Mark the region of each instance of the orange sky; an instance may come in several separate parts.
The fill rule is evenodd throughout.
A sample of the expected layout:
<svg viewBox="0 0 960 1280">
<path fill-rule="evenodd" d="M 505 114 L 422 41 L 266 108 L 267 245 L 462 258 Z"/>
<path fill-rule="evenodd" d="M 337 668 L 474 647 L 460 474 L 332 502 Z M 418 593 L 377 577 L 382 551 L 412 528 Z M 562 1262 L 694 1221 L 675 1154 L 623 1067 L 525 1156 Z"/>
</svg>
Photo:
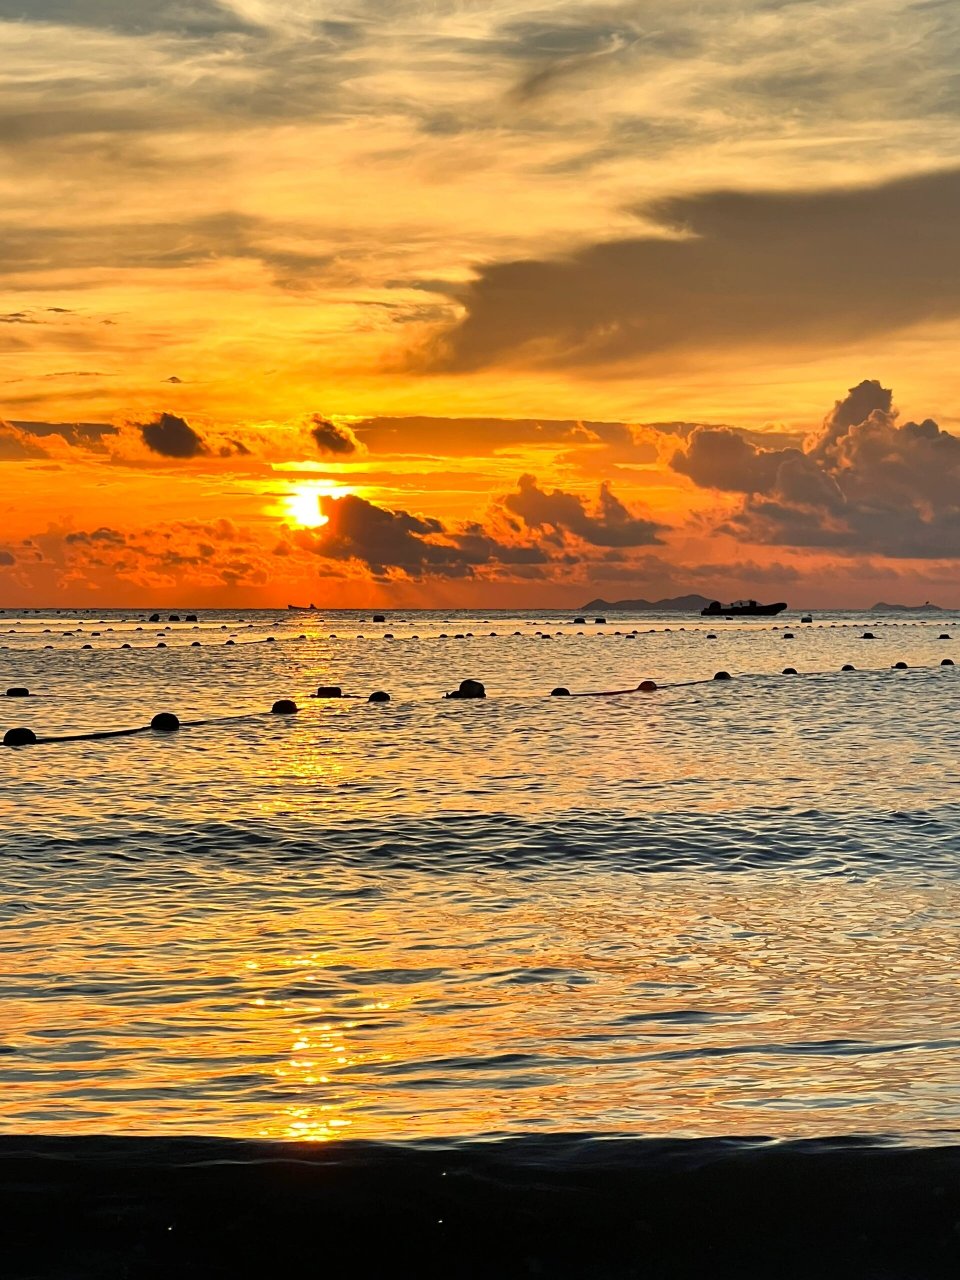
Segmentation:
<svg viewBox="0 0 960 1280">
<path fill-rule="evenodd" d="M 4 56 L 0 351 L 0 601 L 10 604 L 518 605 L 675 594 L 758 595 L 810 606 L 928 598 L 959 607 L 960 381 L 957 374 L 960 163 L 953 78 L 960 23 L 953 6 L 904 0 L 728 0 L 601 4 L 372 0 L 0 0 Z"/>
</svg>

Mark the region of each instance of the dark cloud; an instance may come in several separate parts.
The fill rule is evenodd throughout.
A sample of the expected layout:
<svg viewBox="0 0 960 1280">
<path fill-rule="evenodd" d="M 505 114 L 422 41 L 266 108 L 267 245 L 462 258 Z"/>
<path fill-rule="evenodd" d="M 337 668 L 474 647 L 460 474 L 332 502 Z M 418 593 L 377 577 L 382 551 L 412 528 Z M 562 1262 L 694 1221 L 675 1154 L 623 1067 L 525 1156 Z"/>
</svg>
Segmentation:
<svg viewBox="0 0 960 1280">
<path fill-rule="evenodd" d="M 941 429 L 930 419 L 898 425 L 891 392 L 876 381 L 863 381 L 826 416 L 820 431 L 807 440 L 802 449 L 761 449 L 726 430 L 699 428 L 673 459 L 672 466 L 706 488 L 745 494 L 741 507 L 719 529 L 749 541 L 784 546 L 817 547 L 903 558 L 960 558 L 960 439 Z"/>
<path fill-rule="evenodd" d="M 505 544 L 475 524 L 462 529 L 447 526 L 440 520 L 380 507 L 351 493 L 340 498 L 322 497 L 319 503 L 328 523 L 317 530 L 301 530 L 294 536 L 296 544 L 326 559 L 361 562 L 377 577 L 384 578 L 399 572 L 417 580 L 424 577 L 470 578 L 480 569 L 493 569 L 505 565 L 528 567 L 546 564 L 549 558 L 540 547 Z"/>
<path fill-rule="evenodd" d="M 960 170 L 953 169 L 862 188 L 796 192 L 710 192 L 660 201 L 638 211 L 662 224 L 665 233 L 589 245 L 565 257 L 495 263 L 480 268 L 478 277 L 460 296 L 467 313 L 412 360 L 416 365 L 461 371 L 502 363 L 598 365 L 649 356 L 667 349 L 846 342 L 960 315 Z"/>
<path fill-rule="evenodd" d="M 143 441 L 151 451 L 170 458 L 187 459 L 207 454 L 211 452 L 203 438 L 183 419 L 168 413 L 162 413 L 158 419 L 146 424 L 138 424 Z"/>
<path fill-rule="evenodd" d="M 360 446 L 355 434 L 349 427 L 338 425 L 316 414 L 311 419 L 310 434 L 320 452 L 338 455 L 349 455 L 357 453 Z"/>
<path fill-rule="evenodd" d="M 228 5 L 212 0 L 0 0 L 0 20 L 66 25 L 109 30 L 135 35 L 164 33 L 189 36 L 205 36 L 247 32 L 257 29 Z"/>
<path fill-rule="evenodd" d="M 530 529 L 552 531 L 556 538 L 569 533 L 596 547 L 634 547 L 659 544 L 664 527 L 652 521 L 636 517 L 615 497 L 606 483 L 601 484 L 596 514 L 590 515 L 579 497 L 556 489 L 549 491 L 540 489 L 533 475 L 522 475 L 518 483 L 518 492 L 504 496 L 503 507 Z"/>
<path fill-rule="evenodd" d="M 71 445 L 104 452 L 104 439 L 119 435 L 119 429 L 111 424 L 91 422 L 59 423 L 32 421 L 16 421 L 12 424 L 27 435 L 40 439 L 57 435 Z"/>
</svg>

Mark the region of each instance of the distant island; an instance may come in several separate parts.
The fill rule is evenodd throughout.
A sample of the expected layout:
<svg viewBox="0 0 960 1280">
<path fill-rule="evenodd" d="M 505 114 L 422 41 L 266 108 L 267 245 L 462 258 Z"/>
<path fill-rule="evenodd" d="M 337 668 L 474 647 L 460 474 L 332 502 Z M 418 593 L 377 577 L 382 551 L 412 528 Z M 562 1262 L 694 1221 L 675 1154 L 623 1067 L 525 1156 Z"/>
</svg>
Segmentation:
<svg viewBox="0 0 960 1280">
<path fill-rule="evenodd" d="M 872 606 L 872 611 L 889 612 L 910 612 L 933 611 L 943 611 L 942 607 L 928 602 L 921 605 L 913 605 L 879 602 Z"/>
<path fill-rule="evenodd" d="M 580 607 L 583 612 L 609 610 L 628 610 L 639 611 L 644 610 L 698 612 L 711 603 L 709 598 L 696 594 L 651 601 L 644 599 L 627 599 L 615 601 L 607 601 L 603 599 L 595 599 Z"/>
</svg>

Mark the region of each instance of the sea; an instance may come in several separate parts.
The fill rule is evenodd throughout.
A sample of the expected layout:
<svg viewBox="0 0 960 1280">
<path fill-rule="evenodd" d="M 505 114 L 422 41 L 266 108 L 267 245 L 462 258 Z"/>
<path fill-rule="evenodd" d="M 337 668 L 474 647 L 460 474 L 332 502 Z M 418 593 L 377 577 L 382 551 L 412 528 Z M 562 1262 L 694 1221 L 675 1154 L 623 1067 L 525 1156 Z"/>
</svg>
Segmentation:
<svg viewBox="0 0 960 1280">
<path fill-rule="evenodd" d="M 727 620 L 677 613 L 458 612 L 214 611 L 148 610 L 0 611 L 0 732 L 29 727 L 38 741 L 0 749 L 0 1202 L 7 1208 L 0 1271 L 11 1277 L 270 1274 L 350 1269 L 353 1276 L 854 1276 L 909 1279 L 956 1274 L 960 1251 L 960 664 L 960 613 L 837 612 Z M 445 698 L 468 678 L 484 684 L 484 699 Z M 151 730 L 156 713 L 176 715 L 179 731 Z"/>
</svg>

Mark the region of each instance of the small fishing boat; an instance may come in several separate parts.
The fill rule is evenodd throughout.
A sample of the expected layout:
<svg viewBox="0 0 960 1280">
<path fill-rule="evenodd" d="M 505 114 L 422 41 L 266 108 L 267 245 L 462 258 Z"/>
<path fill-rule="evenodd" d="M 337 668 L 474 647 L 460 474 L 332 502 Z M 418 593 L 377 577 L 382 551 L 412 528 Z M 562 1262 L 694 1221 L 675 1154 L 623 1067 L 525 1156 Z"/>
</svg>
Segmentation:
<svg viewBox="0 0 960 1280">
<path fill-rule="evenodd" d="M 740 600 L 724 606 L 718 601 L 713 601 L 701 610 L 701 616 L 706 617 L 724 616 L 728 617 L 749 616 L 775 616 L 787 608 L 787 604 L 783 602 L 764 605 L 759 603 L 755 600 Z"/>
</svg>

